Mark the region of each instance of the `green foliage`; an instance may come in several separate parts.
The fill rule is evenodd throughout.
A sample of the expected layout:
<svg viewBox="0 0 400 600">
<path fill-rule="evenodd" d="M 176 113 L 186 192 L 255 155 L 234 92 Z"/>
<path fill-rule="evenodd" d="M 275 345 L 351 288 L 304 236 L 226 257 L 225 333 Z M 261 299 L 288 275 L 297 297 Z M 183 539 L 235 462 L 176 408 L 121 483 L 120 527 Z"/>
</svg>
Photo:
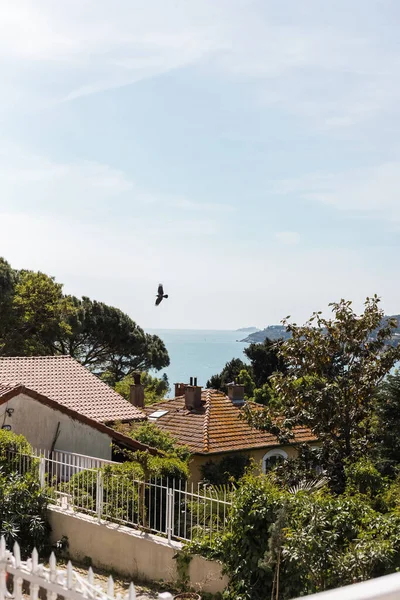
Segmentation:
<svg viewBox="0 0 400 600">
<path fill-rule="evenodd" d="M 268 477 L 245 477 L 233 496 L 233 506 L 231 516 L 231 530 L 221 541 L 221 555 L 227 572 L 230 578 L 229 597 L 239 600 L 260 600 L 270 597 L 274 578 L 274 561 L 266 567 L 263 561 L 267 551 L 271 528 L 277 520 L 279 512 L 285 502 L 286 494 L 278 489 Z"/>
<path fill-rule="evenodd" d="M 378 470 L 369 457 L 362 457 L 356 462 L 350 462 L 345 469 L 346 477 L 346 491 L 348 494 L 355 493 L 366 495 L 373 501 L 378 498 L 381 494 L 385 492 L 388 486 L 388 481 Z"/>
<path fill-rule="evenodd" d="M 50 528 L 47 516 L 47 499 L 45 494 L 41 489 L 37 477 L 29 472 L 25 475 L 20 475 L 16 472 L 5 474 L 0 470 L 0 534 L 4 535 L 8 547 L 12 547 L 16 540 L 20 545 L 22 554 L 25 556 L 31 553 L 35 546 L 40 553 L 48 543 Z"/>
<path fill-rule="evenodd" d="M 150 405 L 162 400 L 169 391 L 169 385 L 167 376 L 165 374 L 160 378 L 155 377 L 146 372 L 141 372 L 141 383 L 144 387 L 145 399 L 145 404 Z M 115 388 L 116 391 L 128 400 L 130 396 L 130 386 L 134 384 L 134 379 L 132 375 L 128 375 L 120 381 L 116 383 Z"/>
<path fill-rule="evenodd" d="M 207 383 L 207 387 L 217 389 L 227 393 L 227 384 L 234 381 L 245 386 L 245 395 L 247 399 L 251 399 L 260 404 L 268 404 L 272 401 L 276 403 L 278 399 L 271 386 L 270 379 L 275 372 L 286 372 L 286 363 L 280 352 L 282 341 L 278 340 L 273 341 L 267 338 L 261 343 L 252 343 L 243 351 L 250 360 L 250 365 L 245 363 L 239 359 L 234 359 L 227 363 L 221 373 L 211 377 Z"/>
<path fill-rule="evenodd" d="M 117 309 L 100 302 L 93 301 L 86 297 L 81 299 L 63 295 L 62 286 L 46 274 L 23 270 L 19 271 L 13 270 L 7 262 L 0 258 L 0 354 L 4 356 L 16 355 L 23 356 L 69 354 L 113 385 L 136 370 L 160 369 L 169 365 L 169 357 L 164 344 L 159 337 L 145 333 L 129 316 Z"/>
<path fill-rule="evenodd" d="M 280 352 L 281 340 L 271 340 L 267 338 L 261 343 L 251 343 L 244 351 L 245 355 L 250 359 L 252 376 L 256 388 L 259 388 L 268 383 L 271 376 L 276 372 L 286 373 L 286 362 L 283 356 Z"/>
<path fill-rule="evenodd" d="M 259 388 L 255 388 L 252 400 L 257 404 L 268 406 L 274 410 L 278 410 L 281 406 L 281 400 L 280 398 L 274 389 L 269 383 L 265 383 Z"/>
<path fill-rule="evenodd" d="M 175 483 L 184 482 L 189 474 L 187 464 L 174 457 L 165 457 L 152 456 L 145 452 L 131 453 L 134 460 L 116 465 L 108 465 L 100 469 L 103 488 L 102 503 L 102 517 L 119 522 L 135 523 L 148 529 L 148 516 L 153 514 L 153 526 L 162 530 L 165 517 L 166 495 L 164 487 L 175 479 Z M 96 470 L 86 470 L 74 475 L 67 484 L 61 484 L 60 489 L 73 497 L 74 506 L 82 512 L 94 513 L 97 509 L 98 493 L 98 475 Z M 143 482 L 150 481 L 162 481 L 163 487 L 152 489 Z M 175 498 L 176 511 L 180 510 L 178 494 Z"/>
<path fill-rule="evenodd" d="M 250 465 L 251 461 L 249 456 L 245 454 L 241 455 L 234 454 L 236 455 L 226 455 L 219 461 L 214 461 L 210 460 L 201 466 L 201 471 L 203 480 L 212 485 L 224 485 L 233 482 L 237 482 L 244 474 L 246 470 Z"/>
<path fill-rule="evenodd" d="M 394 374 L 389 374 L 379 388 L 376 397 L 374 416 L 371 433 L 375 442 L 374 459 L 380 470 L 385 474 L 393 476 L 396 472 L 400 463 L 400 437 L 398 434 L 400 427 L 400 374 L 397 370 Z"/>
<path fill-rule="evenodd" d="M 244 393 L 246 398 L 250 398 L 253 396 L 255 389 L 255 385 L 251 375 L 247 369 L 242 369 L 236 379 L 236 383 L 244 386 Z"/>
<path fill-rule="evenodd" d="M 187 447 L 178 445 L 176 440 L 169 432 L 159 429 L 154 423 L 148 422 L 144 422 L 132 430 L 130 435 L 134 439 L 142 443 L 165 452 L 170 456 L 174 456 L 178 458 L 182 461 L 187 462 L 190 456 L 190 452 Z"/>
<path fill-rule="evenodd" d="M 32 459 L 28 456 L 32 453 L 32 448 L 24 436 L 15 434 L 14 432 L 0 429 L 0 470 L 3 475 L 9 475 L 13 473 L 18 472 L 21 462 L 20 454 L 24 455 L 24 466 L 26 470 L 33 471 L 35 464 L 38 468 L 38 460 Z"/>
<path fill-rule="evenodd" d="M 284 321 L 292 337 L 280 345 L 280 353 L 287 366 L 287 373 L 277 373 L 271 378 L 281 401 L 279 407 L 269 406 L 263 411 L 248 411 L 247 416 L 252 425 L 268 429 L 273 428 L 283 442 L 292 438 L 294 426 L 309 427 L 322 444 L 321 464 L 326 472 L 332 486 L 337 491 L 343 491 L 345 484 L 345 464 L 347 460 L 355 461 L 372 447 L 370 432 L 372 420 L 372 410 L 377 386 L 389 372 L 400 356 L 400 348 L 393 348 L 389 344 L 396 323 L 384 319 L 384 314 L 379 308 L 379 299 L 375 297 L 366 299 L 364 312 L 360 316 L 354 313 L 351 303 L 343 300 L 331 305 L 334 313 L 334 319 L 322 318 L 321 313 L 315 313 L 304 327 Z"/>
<path fill-rule="evenodd" d="M 56 345 L 60 352 L 69 354 L 98 374 L 108 383 L 113 386 L 135 371 L 139 370 L 160 369 L 169 365 L 169 358 L 164 344 L 160 338 L 146 333 L 126 314 L 114 307 L 83 297 L 81 301 L 73 296 L 70 300 L 74 308 L 68 319 L 70 330 L 68 334 L 58 338 Z"/>
<path fill-rule="evenodd" d="M 364 497 L 360 495 L 344 495 L 337 497 L 320 492 L 312 495 L 304 493 L 295 494 L 291 504 L 290 525 L 286 528 L 283 555 L 285 561 L 291 569 L 291 585 L 296 587 L 293 592 L 311 593 L 333 588 L 393 572 L 399 566 L 400 534 L 400 521 L 396 515 L 389 513 L 383 515 L 373 510 Z"/>
<path fill-rule="evenodd" d="M 207 382 L 206 387 L 215 389 L 220 390 L 227 393 L 227 385 L 236 379 L 239 375 L 241 371 L 245 370 L 249 370 L 249 365 L 247 365 L 240 359 L 235 358 L 228 362 L 223 369 L 220 374 L 215 375 L 210 378 Z"/>
<path fill-rule="evenodd" d="M 393 572 L 400 567 L 400 514 L 396 500 L 399 496 L 391 495 L 392 506 L 382 500 L 379 509 L 372 505 L 370 495 L 371 487 L 364 488 L 367 493 L 360 493 L 352 483 L 349 490 L 337 497 L 325 488 L 319 490 L 312 487 L 295 491 L 284 490 L 274 482 L 274 476 L 258 476 L 246 475 L 233 494 L 233 506 L 231 518 L 231 531 L 214 540 L 211 549 L 206 549 L 204 542 L 197 542 L 191 545 L 191 550 L 222 559 L 230 579 L 227 598 L 261 600 L 265 598 L 288 599 L 333 588 Z M 361 472 L 373 472 L 364 464 L 353 470 L 351 477 L 361 483 L 365 482 Z"/>
<path fill-rule="evenodd" d="M 48 538 L 50 529 L 47 517 L 47 497 L 40 487 L 38 476 L 38 461 L 24 456 L 22 463 L 26 474 L 20 474 L 21 461 L 19 453 L 30 455 L 31 447 L 24 437 L 8 431 L 0 430 L 0 534 L 5 536 L 7 545 L 11 547 L 16 540 L 21 545 L 21 553 L 25 556 L 31 553 L 35 546 L 40 553 L 48 543 Z"/>
</svg>

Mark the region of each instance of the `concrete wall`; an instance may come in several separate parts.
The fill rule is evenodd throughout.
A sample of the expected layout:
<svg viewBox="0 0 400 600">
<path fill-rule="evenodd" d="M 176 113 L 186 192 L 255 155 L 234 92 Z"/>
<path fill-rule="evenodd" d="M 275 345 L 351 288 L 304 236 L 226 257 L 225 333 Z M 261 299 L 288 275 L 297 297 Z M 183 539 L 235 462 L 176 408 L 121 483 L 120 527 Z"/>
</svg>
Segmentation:
<svg viewBox="0 0 400 600">
<path fill-rule="evenodd" d="M 131 577 L 136 580 L 177 582 L 178 577 L 176 560 L 172 557 L 183 547 L 179 542 L 168 543 L 166 539 L 112 523 L 100 523 L 90 516 L 64 511 L 55 507 L 50 507 L 49 514 L 52 531 L 52 542 L 58 541 L 64 535 L 68 537 L 70 558 L 80 561 L 90 556 L 94 566 L 108 571 L 112 570 L 124 576 Z M 222 592 L 228 582 L 227 577 L 221 574 L 222 568 L 221 564 L 213 561 L 209 561 L 199 556 L 195 556 L 189 566 L 189 572 L 191 587 L 195 590 L 213 593 Z"/>
<path fill-rule="evenodd" d="M 55 449 L 77 453 L 110 460 L 112 454 L 111 439 L 108 435 L 98 431 L 88 425 L 75 420 L 63 413 L 47 406 L 35 400 L 24 394 L 19 394 L 8 402 L 7 407 L 15 409 L 11 417 L 7 417 L 5 424 L 10 425 L 13 432 L 24 435 L 33 447 L 46 450 L 51 448 L 57 430 L 57 426 L 60 421 L 59 435 L 55 445 Z"/>
<path fill-rule="evenodd" d="M 211 460 L 214 462 L 219 462 L 228 453 L 219 453 L 221 454 L 199 455 L 193 455 L 190 464 L 190 482 L 197 483 L 202 480 L 201 466 Z M 255 449 L 247 451 L 235 451 L 228 454 L 237 456 L 244 455 L 248 455 L 254 461 L 255 471 L 261 473 L 262 469 L 262 459 L 267 452 L 274 449 L 271 447 L 266 447 L 268 448 Z M 295 448 L 291 446 L 277 446 L 280 450 L 284 450 L 290 459 L 296 456 L 297 452 Z"/>
</svg>

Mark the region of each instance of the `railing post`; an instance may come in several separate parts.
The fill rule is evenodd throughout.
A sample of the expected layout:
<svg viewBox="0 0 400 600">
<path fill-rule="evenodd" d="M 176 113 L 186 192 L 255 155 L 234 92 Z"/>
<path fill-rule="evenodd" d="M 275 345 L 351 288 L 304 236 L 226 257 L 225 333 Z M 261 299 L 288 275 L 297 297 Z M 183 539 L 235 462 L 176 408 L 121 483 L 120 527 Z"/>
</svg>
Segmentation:
<svg viewBox="0 0 400 600">
<path fill-rule="evenodd" d="M 45 484 L 46 464 L 46 458 L 42 457 L 38 460 L 40 460 L 39 469 L 39 476 L 40 486 L 43 490 L 45 488 Z"/>
<path fill-rule="evenodd" d="M 102 470 L 98 470 L 97 475 L 97 483 L 96 506 L 96 510 L 99 523 L 101 522 L 101 520 L 103 509 L 103 475 L 101 471 Z"/>
<path fill-rule="evenodd" d="M 173 510 L 174 494 L 172 489 L 167 488 L 166 501 L 166 530 L 168 542 L 171 542 L 172 535 L 173 529 Z"/>
</svg>

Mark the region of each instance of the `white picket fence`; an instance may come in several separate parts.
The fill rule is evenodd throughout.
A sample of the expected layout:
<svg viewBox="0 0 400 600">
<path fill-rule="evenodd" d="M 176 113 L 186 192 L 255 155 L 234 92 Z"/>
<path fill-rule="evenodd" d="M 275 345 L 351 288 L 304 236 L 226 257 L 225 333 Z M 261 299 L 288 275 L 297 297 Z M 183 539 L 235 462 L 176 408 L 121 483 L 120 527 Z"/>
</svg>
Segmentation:
<svg viewBox="0 0 400 600">
<path fill-rule="evenodd" d="M 228 516 L 232 505 L 230 498 L 231 490 L 227 487 L 217 489 L 212 486 L 195 486 L 185 481 L 163 478 L 152 478 L 148 480 L 140 480 L 108 470 L 97 468 L 119 464 L 80 455 L 64 455 L 36 450 L 32 455 L 20 452 L 10 453 L 10 457 L 14 462 L 17 471 L 24 473 L 34 467 L 37 471 L 42 487 L 48 490 L 49 501 L 66 510 L 73 510 L 90 514 L 100 520 L 116 522 L 166 536 L 168 540 L 189 541 L 195 538 L 207 539 L 211 541 L 214 535 L 225 531 L 229 526 Z"/>
<path fill-rule="evenodd" d="M 127 593 L 124 597 L 120 593 L 114 594 L 114 586 L 113 577 L 109 577 L 106 591 L 94 583 L 94 572 L 89 568 L 87 579 L 83 577 L 73 569 L 70 561 L 65 569 L 58 569 L 55 556 L 52 552 L 49 561 L 49 568 L 39 562 L 37 549 L 33 550 L 31 557 L 25 561 L 21 560 L 19 543 L 14 544 L 13 552 L 7 550 L 4 536 L 0 540 L 0 600 L 6 600 L 12 598 L 19 600 L 27 597 L 27 590 L 29 586 L 29 596 L 31 600 L 38 600 L 40 590 L 45 590 L 47 600 L 57 600 L 58 597 L 62 597 L 66 600 L 81 600 L 85 599 L 102 600 L 136 600 L 136 591 L 132 582 Z M 7 588 L 7 574 L 13 577 L 12 591 Z"/>
</svg>

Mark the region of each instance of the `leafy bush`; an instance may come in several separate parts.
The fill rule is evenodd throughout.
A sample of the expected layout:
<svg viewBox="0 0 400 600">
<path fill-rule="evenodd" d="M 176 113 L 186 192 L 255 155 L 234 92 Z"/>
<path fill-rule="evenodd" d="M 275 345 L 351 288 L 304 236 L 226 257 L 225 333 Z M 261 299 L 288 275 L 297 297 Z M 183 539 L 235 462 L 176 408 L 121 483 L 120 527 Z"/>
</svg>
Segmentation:
<svg viewBox="0 0 400 600">
<path fill-rule="evenodd" d="M 219 462 L 210 460 L 200 467 L 203 479 L 208 483 L 215 485 L 224 485 L 233 481 L 237 482 L 243 476 L 251 461 L 249 456 L 245 454 L 240 455 L 234 454 L 236 455 L 226 455 Z"/>
<path fill-rule="evenodd" d="M 202 553 L 209 557 L 221 558 L 231 581 L 225 596 L 237 600 L 263 600 L 267 597 L 283 600 L 333 588 L 393 572 L 400 568 L 400 482 L 395 482 L 388 488 L 386 481 L 376 477 L 376 473 L 365 463 L 348 473 L 349 486 L 344 494 L 336 496 L 328 488 L 307 490 L 300 487 L 292 492 L 277 485 L 275 475 L 263 476 L 246 475 L 233 493 L 233 507 L 231 513 L 231 531 L 213 539 L 210 547 L 209 541 L 196 541 L 188 547 L 189 551 Z"/>
<path fill-rule="evenodd" d="M 4 430 L 0 430 L 0 535 L 5 535 L 6 543 L 10 548 L 16 540 L 20 545 L 22 554 L 25 556 L 31 553 L 35 546 L 39 552 L 47 545 L 50 528 L 47 517 L 47 499 L 40 487 L 38 476 L 38 459 L 30 458 L 31 447 L 23 436 Z"/>
<path fill-rule="evenodd" d="M 180 482 L 184 483 L 188 476 L 188 465 L 175 457 L 164 457 L 152 456 L 145 452 L 137 452 L 132 454 L 136 461 L 112 465 L 107 465 L 99 470 L 102 477 L 103 492 L 102 499 L 102 516 L 111 519 L 136 523 L 146 526 L 147 514 L 153 510 L 155 502 L 157 503 L 158 511 L 164 520 L 166 495 L 165 491 L 155 490 L 150 491 L 148 485 L 141 483 L 151 480 L 163 483 L 164 488 L 174 480 L 178 488 Z M 93 512 L 97 511 L 98 489 L 98 483 L 97 470 L 85 470 L 73 476 L 68 483 L 61 485 L 61 490 L 72 496 L 74 505 L 78 509 L 85 512 Z"/>
<path fill-rule="evenodd" d="M 45 494 L 41 489 L 37 479 L 31 472 L 24 475 L 10 473 L 6 474 L 0 473 L 0 534 L 5 536 L 8 547 L 12 546 L 17 540 L 21 548 L 21 553 L 25 556 L 31 553 L 35 546 L 40 553 L 48 543 L 50 528 L 47 517 L 47 499 Z"/>
<path fill-rule="evenodd" d="M 0 429 L 0 468 L 3 475 L 19 472 L 23 468 L 24 472 L 33 470 L 35 464 L 38 465 L 38 460 L 32 459 L 30 456 L 32 452 L 31 446 L 27 441 L 25 437 L 6 430 Z"/>
<path fill-rule="evenodd" d="M 159 429 L 154 423 L 148 422 L 144 422 L 132 430 L 130 434 L 131 437 L 136 440 L 151 447 L 156 448 L 178 458 L 183 461 L 188 461 L 190 454 L 189 449 L 185 446 L 178 445 L 177 441 L 169 432 Z"/>
</svg>

